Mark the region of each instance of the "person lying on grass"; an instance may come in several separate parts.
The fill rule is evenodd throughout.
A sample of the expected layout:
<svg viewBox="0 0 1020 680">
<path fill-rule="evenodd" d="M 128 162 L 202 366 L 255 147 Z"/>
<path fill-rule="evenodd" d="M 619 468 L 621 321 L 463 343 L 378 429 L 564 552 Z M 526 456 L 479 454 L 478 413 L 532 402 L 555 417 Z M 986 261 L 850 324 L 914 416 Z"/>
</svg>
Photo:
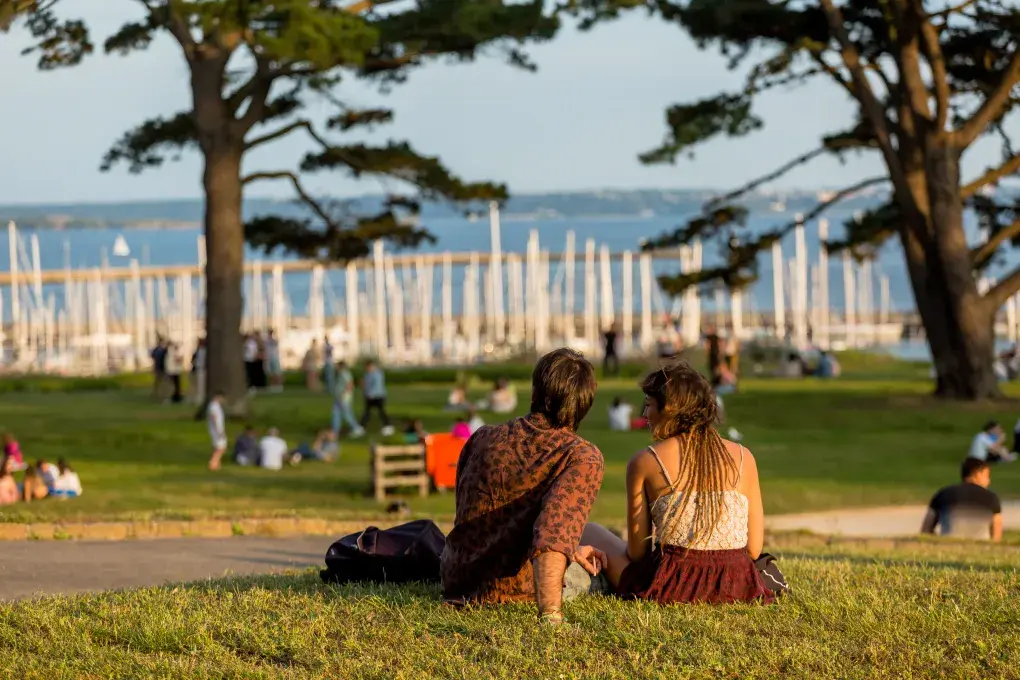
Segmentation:
<svg viewBox="0 0 1020 680">
<path fill-rule="evenodd" d="M 962 483 L 946 487 L 938 491 L 932 499 L 921 529 L 923 534 L 934 534 L 936 526 L 940 527 L 940 535 L 998 542 L 1002 540 L 1003 524 L 1001 503 L 997 495 L 988 489 L 991 479 L 991 468 L 988 462 L 968 457 L 961 466 Z"/>
<path fill-rule="evenodd" d="M 764 516 L 755 457 L 741 445 L 722 439 L 714 427 L 718 421 L 717 402 L 708 380 L 684 362 L 649 373 L 641 385 L 645 396 L 645 413 L 656 444 L 636 453 L 627 466 L 627 542 L 598 524 L 588 524 L 580 541 L 606 553 L 608 561 L 607 577 L 619 594 L 666 604 L 700 602 L 715 604 L 738 602 L 771 602 L 775 595 L 766 588 L 754 563 L 761 553 L 764 539 Z"/>
<path fill-rule="evenodd" d="M 562 623 L 561 603 L 565 596 L 607 590 L 608 583 L 597 577 L 606 563 L 604 553 L 579 543 L 582 532 L 603 479 L 603 457 L 598 448 L 575 433 L 592 404 L 596 389 L 595 369 L 579 352 L 560 348 L 540 358 L 533 372 L 530 414 L 499 425 L 482 426 L 466 444 L 460 456 L 457 470 L 455 524 L 447 539 L 440 564 L 444 598 L 450 604 L 536 601 L 542 622 Z"/>
</svg>

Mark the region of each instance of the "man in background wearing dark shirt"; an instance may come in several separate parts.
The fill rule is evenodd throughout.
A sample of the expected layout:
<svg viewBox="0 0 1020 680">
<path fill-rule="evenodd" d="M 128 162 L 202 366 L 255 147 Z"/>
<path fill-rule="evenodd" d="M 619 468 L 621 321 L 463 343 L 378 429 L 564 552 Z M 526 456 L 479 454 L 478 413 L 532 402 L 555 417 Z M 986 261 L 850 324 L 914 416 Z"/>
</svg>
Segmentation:
<svg viewBox="0 0 1020 680">
<path fill-rule="evenodd" d="M 943 536 L 984 540 L 1001 541 L 1003 527 L 1000 501 L 996 494 L 988 489 L 990 482 L 990 464 L 986 461 L 968 457 L 961 466 L 962 483 L 941 489 L 932 499 L 922 526 L 922 533 L 934 534 L 936 526 L 940 527 Z"/>
<path fill-rule="evenodd" d="M 603 367 L 603 376 L 615 375 L 619 375 L 619 360 L 616 345 L 618 335 L 614 327 L 609 328 L 604 334 L 604 341 L 605 351 Z M 609 368 L 612 364 L 612 369 Z"/>
<path fill-rule="evenodd" d="M 530 414 L 499 425 L 483 426 L 470 437 L 460 456 L 457 469 L 455 526 L 448 536 L 441 563 L 444 599 L 451 603 L 494 603 L 536 600 L 542 622 L 562 623 L 561 604 L 568 565 L 575 562 L 594 577 L 608 563 L 603 552 L 578 544 L 603 478 L 603 458 L 598 448 L 575 433 L 591 406 L 597 389 L 594 368 L 579 352 L 560 348 L 541 358 L 533 371 Z"/>
</svg>

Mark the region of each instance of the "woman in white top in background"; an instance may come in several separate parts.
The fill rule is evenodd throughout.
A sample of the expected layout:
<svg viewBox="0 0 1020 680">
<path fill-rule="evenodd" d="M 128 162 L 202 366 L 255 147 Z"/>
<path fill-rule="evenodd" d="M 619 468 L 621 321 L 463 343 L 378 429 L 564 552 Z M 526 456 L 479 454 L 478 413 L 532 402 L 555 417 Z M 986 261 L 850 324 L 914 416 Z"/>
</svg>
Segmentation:
<svg viewBox="0 0 1020 680">
<path fill-rule="evenodd" d="M 764 538 L 762 502 L 754 457 L 741 445 L 722 439 L 714 427 L 718 419 L 716 398 L 708 381 L 685 362 L 650 373 L 641 385 L 645 396 L 645 414 L 656 444 L 637 453 L 627 465 L 627 542 L 600 526 L 589 523 L 580 542 L 603 550 L 609 559 L 608 578 L 619 594 L 664 603 L 706 602 L 714 604 L 773 600 L 753 562 L 761 553 Z"/>
</svg>

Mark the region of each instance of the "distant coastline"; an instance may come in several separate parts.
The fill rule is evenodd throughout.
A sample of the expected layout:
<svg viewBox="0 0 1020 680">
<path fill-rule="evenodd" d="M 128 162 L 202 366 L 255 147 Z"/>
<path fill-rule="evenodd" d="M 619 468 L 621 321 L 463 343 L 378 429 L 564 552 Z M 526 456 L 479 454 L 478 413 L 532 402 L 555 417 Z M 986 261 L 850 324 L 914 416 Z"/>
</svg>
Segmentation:
<svg viewBox="0 0 1020 680">
<path fill-rule="evenodd" d="M 599 219 L 642 219 L 690 215 L 699 211 L 705 200 L 717 194 L 709 190 L 666 190 L 596 191 L 513 195 L 503 207 L 502 220 L 509 222 L 543 221 L 576 218 Z M 16 205 L 0 206 L 0 222 L 14 221 L 21 229 L 58 231 L 74 229 L 105 230 L 183 230 L 201 228 L 204 207 L 200 199 L 182 200 L 123 203 Z M 806 212 L 833 193 L 826 191 L 750 192 L 740 203 L 751 211 L 763 213 Z M 307 216 L 306 210 L 294 202 L 251 197 L 244 202 L 244 218 L 273 213 L 291 217 Z M 465 212 L 444 203 L 426 203 L 422 210 L 421 220 L 464 217 Z M 884 191 L 871 191 L 846 199 L 840 206 L 845 209 L 864 209 L 872 207 L 885 197 Z M 380 210 L 383 200 L 382 196 L 364 196 L 348 200 L 353 209 L 371 213 Z M 473 206 L 472 221 L 487 220 L 487 206 Z"/>
</svg>

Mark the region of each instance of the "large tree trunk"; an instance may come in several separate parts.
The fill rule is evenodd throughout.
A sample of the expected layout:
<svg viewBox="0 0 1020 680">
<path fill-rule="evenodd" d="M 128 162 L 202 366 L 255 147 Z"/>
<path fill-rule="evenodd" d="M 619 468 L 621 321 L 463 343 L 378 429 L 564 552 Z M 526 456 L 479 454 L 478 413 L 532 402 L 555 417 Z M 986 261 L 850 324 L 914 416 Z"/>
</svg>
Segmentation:
<svg viewBox="0 0 1020 680">
<path fill-rule="evenodd" d="M 242 285 L 243 275 L 244 235 L 242 215 L 242 184 L 240 176 L 241 152 L 229 145 L 223 149 L 210 149 L 206 152 L 203 180 L 205 195 L 204 228 L 207 252 L 206 274 L 207 396 L 220 392 L 224 393 L 226 410 L 233 415 L 243 415 L 246 411 L 247 388 L 244 369 L 240 331 L 243 305 Z"/>
<path fill-rule="evenodd" d="M 1000 395 L 994 372 L 994 312 L 977 292 L 970 254 L 963 227 L 963 205 L 960 193 L 958 155 L 954 148 L 940 147 L 927 149 L 924 173 L 926 203 L 921 211 L 929 223 L 904 228 L 901 234 L 916 304 L 924 326 L 937 377 L 936 395 L 947 398 L 971 400 L 996 397 Z M 917 232 L 928 234 L 925 244 L 918 236 Z"/>
<path fill-rule="evenodd" d="M 1001 395 L 994 372 L 994 310 L 978 293 L 972 260 L 963 225 L 963 203 L 960 191 L 959 154 L 955 148 L 943 145 L 929 148 L 926 163 L 932 232 L 934 236 L 934 249 L 945 290 L 943 305 L 953 363 L 945 375 L 939 374 L 938 394 L 949 398 L 972 399 L 993 398 Z"/>
</svg>

